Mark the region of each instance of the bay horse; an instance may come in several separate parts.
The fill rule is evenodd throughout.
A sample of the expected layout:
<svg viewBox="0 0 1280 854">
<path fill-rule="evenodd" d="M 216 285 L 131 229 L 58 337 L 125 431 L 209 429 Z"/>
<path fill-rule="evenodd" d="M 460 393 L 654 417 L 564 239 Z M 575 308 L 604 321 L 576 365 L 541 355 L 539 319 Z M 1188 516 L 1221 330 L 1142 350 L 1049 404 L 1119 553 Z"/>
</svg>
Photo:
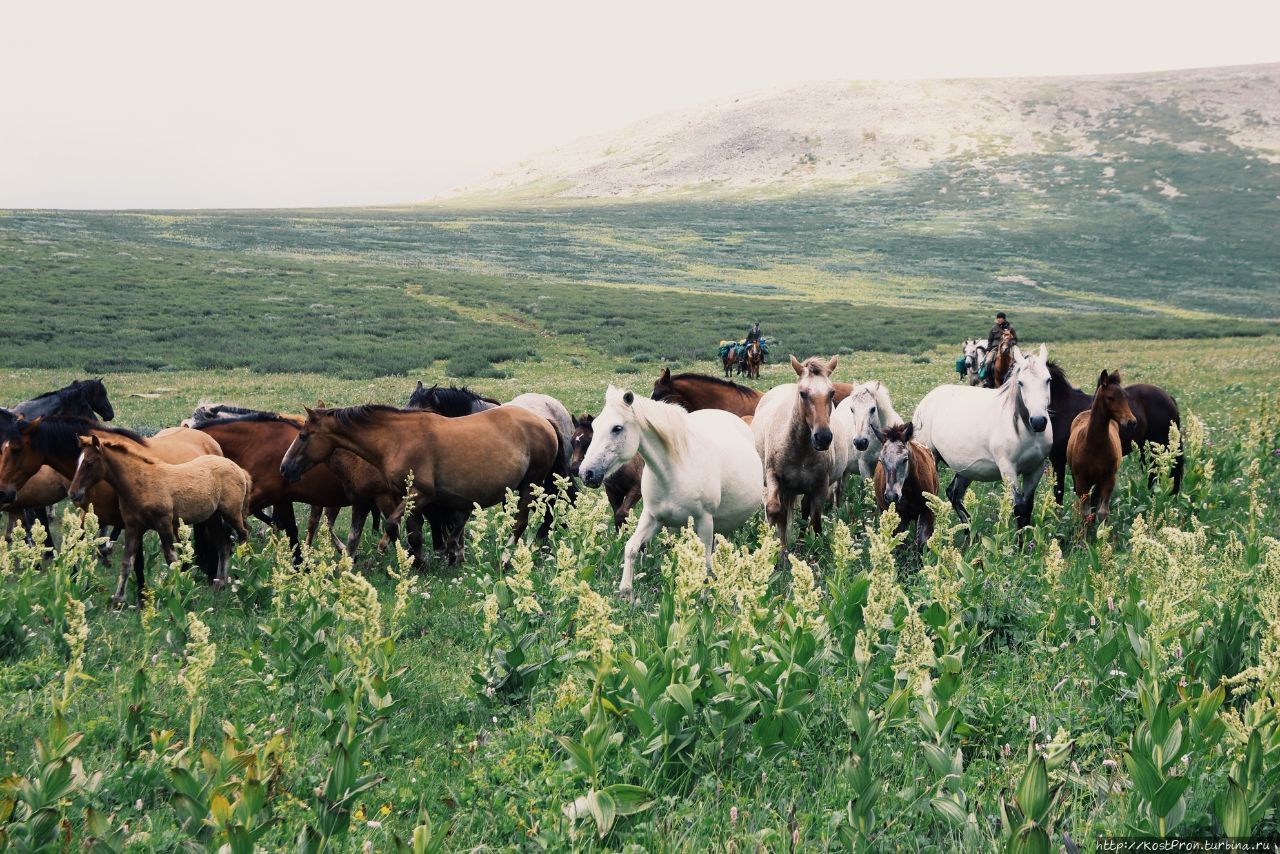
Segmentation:
<svg viewBox="0 0 1280 854">
<path fill-rule="evenodd" d="M 93 433 L 79 437 L 81 452 L 68 492 L 72 502 L 82 503 L 92 488 L 106 482 L 116 494 L 126 531 L 120 578 L 111 602 L 122 604 L 131 564 L 136 568 L 139 607 L 143 604 L 143 575 L 137 568 L 143 559 L 142 539 L 149 529 L 157 532 L 166 563 L 176 562 L 175 544 L 180 521 L 195 524 L 219 519 L 230 525 L 240 542 L 247 542 L 249 535 L 246 525 L 251 489 L 251 476 L 236 463 L 220 455 L 201 455 L 182 463 L 170 464 L 145 454 L 143 447 L 133 442 L 112 440 Z M 213 585 L 218 590 L 227 584 L 230 546 L 225 544 L 219 551 Z"/>
<path fill-rule="evenodd" d="M 8 434 L 0 445 L 0 503 L 7 502 L 46 465 L 69 481 L 74 477 L 81 450 L 79 438 L 90 435 L 136 444 L 147 455 L 169 463 L 179 463 L 204 455 L 222 455 L 215 440 L 199 431 L 188 429 L 175 430 L 163 437 L 145 438 L 131 430 L 104 424 L 91 419 L 57 416 L 17 422 L 16 432 Z M 216 572 L 216 551 L 224 546 L 226 533 L 220 520 L 194 525 L 194 542 L 197 564 L 213 578 Z M 123 528 L 124 520 L 116 493 L 109 484 L 101 483 L 88 491 L 78 505 L 92 509 L 103 527 Z M 141 597 L 142 559 L 140 552 L 133 560 Z M 122 572 L 126 572 L 129 562 L 122 564 Z"/>
<path fill-rule="evenodd" d="M 1176 400 L 1162 388 L 1147 384 L 1131 384 L 1123 388 L 1136 422 L 1132 429 L 1122 428 L 1120 434 L 1122 454 L 1127 456 L 1136 446 L 1145 467 L 1147 443 L 1168 447 L 1173 425 L 1180 426 L 1180 413 Z M 1054 498 L 1060 506 L 1065 498 L 1065 475 L 1067 464 L 1067 445 L 1075 417 L 1092 406 L 1093 397 L 1071 384 L 1062 368 L 1056 362 L 1049 362 L 1051 385 L 1051 416 L 1053 424 L 1054 439 L 1050 457 L 1054 473 Z M 1179 493 L 1185 464 L 1185 453 L 1180 449 L 1172 470 L 1172 492 Z M 1148 471 L 1148 488 L 1154 489 L 1156 473 Z"/>
<path fill-rule="evenodd" d="M 423 563 L 421 527 L 428 509 L 449 513 L 450 527 L 444 534 L 447 560 L 453 565 L 462 562 L 464 525 L 474 506 L 487 507 L 503 502 L 508 489 L 518 491 L 519 501 L 513 540 L 518 540 L 527 526 L 533 484 L 540 484 L 552 495 L 555 489 L 554 475 L 568 476 L 567 468 L 561 465 L 558 436 L 550 422 L 521 407 L 503 406 L 476 414 L 452 419 L 437 414 L 374 404 L 349 407 L 306 409 L 307 416 L 279 467 L 285 480 L 296 481 L 311 467 L 331 458 L 335 450 L 348 450 L 375 466 L 390 483 L 404 484 L 412 472 L 415 504 L 407 523 L 410 550 L 419 566 Z M 539 533 L 544 535 L 552 522 L 549 509 Z"/>
<path fill-rule="evenodd" d="M 305 543 L 312 544 L 321 517 L 328 517 L 331 535 L 333 523 L 341 507 L 352 506 L 351 522 L 346 543 L 338 545 L 353 557 L 356 553 L 370 512 L 378 510 L 388 521 L 390 539 L 398 538 L 397 517 L 392 518 L 404 492 L 385 480 L 379 471 L 357 456 L 345 451 L 337 451 L 329 461 L 310 470 L 296 483 L 286 482 L 280 474 L 280 462 L 300 430 L 302 417 L 221 404 L 199 406 L 187 423 L 215 439 L 225 455 L 251 474 L 253 486 L 250 501 L 250 513 L 284 532 L 298 557 L 300 539 L 293 502 L 303 502 L 311 507 Z M 263 511 L 268 507 L 273 508 L 270 518 Z"/>
<path fill-rule="evenodd" d="M 1017 348 L 1017 341 L 1016 334 L 1013 329 L 1004 329 L 991 357 L 991 368 L 985 380 L 987 388 L 1001 388 L 1008 379 L 1015 362 L 1015 352 Z"/>
<path fill-rule="evenodd" d="M 918 405 L 913 416 L 914 436 L 955 472 L 946 493 L 962 522 L 970 519 L 962 501 L 971 481 L 1004 482 L 1011 491 L 1018 527 L 1029 525 L 1036 491 L 1053 441 L 1053 431 L 1049 416 L 1050 386 L 1046 347 L 1042 344 L 1038 355 L 1026 357 L 1015 347 L 1014 366 L 1007 382 L 997 389 L 946 384 L 932 389 Z"/>
<path fill-rule="evenodd" d="M 746 346 L 742 361 L 745 374 L 748 378 L 759 379 L 760 368 L 764 360 L 764 354 L 762 345 L 758 339 L 753 339 Z"/>
<path fill-rule="evenodd" d="M 753 415 L 763 393 L 756 389 L 705 374 L 693 373 L 672 374 L 669 368 L 664 368 L 654 384 L 651 400 L 676 404 L 690 412 L 708 409 L 721 409 L 740 416 Z"/>
<path fill-rule="evenodd" d="M 609 385 L 601 412 L 593 420 L 593 438 L 579 466 L 585 485 L 596 487 L 639 454 L 645 465 L 641 478 L 642 509 L 636 528 L 626 544 L 619 594 L 633 599 L 634 565 L 641 550 L 660 528 L 683 528 L 691 522 L 704 545 L 707 571 L 711 573 L 715 534 L 730 534 L 750 519 L 761 506 L 762 469 L 750 428 L 737 416 L 715 408 L 689 412 L 680 407 L 653 401 Z"/>
<path fill-rule="evenodd" d="M 1123 454 L 1121 445 L 1120 432 L 1122 428 L 1132 430 L 1136 424 L 1135 414 L 1130 408 L 1118 371 L 1109 373 L 1104 369 L 1100 374 L 1090 409 L 1077 414 L 1072 422 L 1067 452 L 1080 514 L 1086 527 L 1094 521 L 1104 522 L 1109 515 L 1110 500 Z"/>
<path fill-rule="evenodd" d="M 736 372 L 741 373 L 741 366 L 745 359 L 745 350 L 742 344 L 733 343 L 727 346 L 722 357 L 722 363 L 725 379 L 731 376 Z"/>
<path fill-rule="evenodd" d="M 603 486 L 614 513 L 615 530 L 621 530 L 628 518 L 630 511 L 641 499 L 641 482 L 644 469 L 644 459 L 638 452 L 626 463 L 604 478 Z M 585 413 L 574 418 L 573 452 L 570 463 L 571 475 L 580 477 L 581 463 L 594 438 L 593 415 Z"/>
<path fill-rule="evenodd" d="M 849 446 L 848 426 L 845 420 L 831 418 L 835 408 L 835 390 L 829 376 L 837 368 L 838 356 L 826 362 L 814 356 L 802 363 L 793 355 L 789 358 L 798 382 L 772 387 L 761 399 L 751 426 L 757 451 L 763 464 L 766 516 L 777 532 L 782 548 L 779 555 L 779 565 L 785 565 L 788 549 L 788 533 L 795 497 L 803 496 L 802 510 L 815 534 L 821 534 L 821 515 L 831 488 L 845 473 Z"/>
<path fill-rule="evenodd" d="M 905 531 L 912 520 L 916 522 L 916 546 L 922 549 L 933 532 L 935 517 L 925 498 L 925 493 L 937 495 L 939 491 L 938 473 L 933 455 L 925 446 L 913 440 L 914 426 L 911 422 L 901 423 L 882 429 L 873 421 L 870 428 L 881 444 L 874 473 L 876 503 L 881 513 L 893 504 L 901 519 L 897 532 Z"/>
</svg>

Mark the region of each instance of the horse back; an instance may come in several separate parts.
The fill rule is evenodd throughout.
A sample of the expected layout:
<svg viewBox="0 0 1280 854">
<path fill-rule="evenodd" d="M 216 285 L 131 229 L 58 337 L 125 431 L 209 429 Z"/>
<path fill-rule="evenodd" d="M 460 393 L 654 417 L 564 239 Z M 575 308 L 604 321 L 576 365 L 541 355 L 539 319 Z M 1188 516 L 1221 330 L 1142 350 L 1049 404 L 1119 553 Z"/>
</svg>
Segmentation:
<svg viewBox="0 0 1280 854">
<path fill-rule="evenodd" d="M 1176 401 L 1167 391 L 1156 385 L 1139 383 L 1124 386 L 1124 391 L 1137 424 L 1131 435 L 1133 442 L 1149 441 L 1164 445 L 1168 445 L 1171 425 L 1180 424 L 1180 412 Z"/>
</svg>

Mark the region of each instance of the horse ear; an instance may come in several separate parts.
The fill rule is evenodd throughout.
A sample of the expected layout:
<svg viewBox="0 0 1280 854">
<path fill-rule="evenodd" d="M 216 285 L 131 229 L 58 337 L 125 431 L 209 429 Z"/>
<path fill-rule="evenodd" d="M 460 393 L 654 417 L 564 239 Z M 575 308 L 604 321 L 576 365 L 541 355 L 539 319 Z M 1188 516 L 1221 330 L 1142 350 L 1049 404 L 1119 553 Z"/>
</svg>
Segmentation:
<svg viewBox="0 0 1280 854">
<path fill-rule="evenodd" d="M 671 370 L 667 367 L 663 367 L 659 379 L 659 383 L 668 384 L 671 382 Z"/>
<path fill-rule="evenodd" d="M 838 355 L 833 355 L 829 362 L 828 361 L 827 370 L 828 374 L 834 373 L 836 369 L 838 362 Z"/>
<path fill-rule="evenodd" d="M 805 372 L 804 366 L 793 354 L 789 355 L 791 365 L 798 376 L 803 376 Z"/>
<path fill-rule="evenodd" d="M 424 386 L 421 380 L 418 380 L 416 384 L 416 391 L 421 391 L 424 387 Z"/>
<path fill-rule="evenodd" d="M 903 442 L 909 442 L 912 440 L 914 432 L 914 425 L 912 421 L 907 421 L 902 432 Z"/>
<path fill-rule="evenodd" d="M 1115 385 L 1120 386 L 1122 383 L 1119 370 L 1115 370 L 1110 373 L 1109 378 L 1109 382 Z"/>
<path fill-rule="evenodd" d="M 78 444 L 82 447 L 89 447 L 97 437 L 90 435 L 82 435 L 78 437 Z"/>
<path fill-rule="evenodd" d="M 1103 369 L 1100 374 L 1097 383 L 1099 387 L 1103 386 L 1107 384 L 1109 379 L 1107 370 Z"/>
<path fill-rule="evenodd" d="M 869 426 L 877 440 L 883 443 L 885 440 L 885 434 L 875 422 L 876 421 L 870 421 L 868 426 Z"/>
<path fill-rule="evenodd" d="M 44 416 L 39 416 L 30 422 L 26 422 L 24 418 L 20 418 L 19 423 L 19 430 L 24 435 L 35 429 L 42 421 Z"/>
<path fill-rule="evenodd" d="M 315 411 L 311 408 L 304 405 L 303 409 L 308 420 L 314 420 L 315 416 Z"/>
<path fill-rule="evenodd" d="M 1039 350 L 1039 357 L 1042 361 L 1047 362 L 1047 348 L 1046 344 L 1042 343 Z"/>
</svg>

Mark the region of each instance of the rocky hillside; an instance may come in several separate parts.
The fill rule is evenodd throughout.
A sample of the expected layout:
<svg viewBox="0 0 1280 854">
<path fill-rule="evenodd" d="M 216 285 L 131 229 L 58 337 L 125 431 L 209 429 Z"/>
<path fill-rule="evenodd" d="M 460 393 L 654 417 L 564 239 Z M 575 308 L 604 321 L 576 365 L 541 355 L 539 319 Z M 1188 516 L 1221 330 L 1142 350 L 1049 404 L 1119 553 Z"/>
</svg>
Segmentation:
<svg viewBox="0 0 1280 854">
<path fill-rule="evenodd" d="M 650 118 L 622 130 L 584 139 L 531 158 L 448 196 L 455 200 L 635 199 L 727 194 L 775 194 L 878 184 L 946 162 L 987 169 L 996 184 L 1020 184 L 1020 164 L 1048 156 L 1092 160 L 1104 172 L 1141 154 L 1141 147 L 1163 142 L 1191 155 L 1227 148 L 1241 149 L 1269 165 L 1280 164 L 1280 65 L 1275 64 L 1101 77 L 883 82 L 819 82 L 742 96 Z M 1169 183 L 1153 188 L 1170 198 L 1182 191 Z"/>
</svg>

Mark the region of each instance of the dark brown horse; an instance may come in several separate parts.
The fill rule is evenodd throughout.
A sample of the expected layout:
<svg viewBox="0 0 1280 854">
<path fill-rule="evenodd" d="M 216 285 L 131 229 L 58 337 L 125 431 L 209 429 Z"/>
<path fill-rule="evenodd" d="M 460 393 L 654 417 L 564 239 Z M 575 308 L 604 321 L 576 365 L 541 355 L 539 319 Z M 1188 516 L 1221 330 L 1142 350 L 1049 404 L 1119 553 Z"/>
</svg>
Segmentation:
<svg viewBox="0 0 1280 854">
<path fill-rule="evenodd" d="M 725 378 L 732 376 L 735 372 L 739 374 L 743 372 L 741 367 L 745 357 L 744 348 L 739 344 L 734 343 L 727 346 L 722 357 L 722 365 Z"/>
<path fill-rule="evenodd" d="M 1136 426 L 1131 430 L 1121 430 L 1121 452 L 1127 456 L 1137 444 L 1141 459 L 1146 465 L 1146 444 L 1150 443 L 1167 447 L 1170 440 L 1171 426 L 1180 424 L 1180 413 L 1175 399 L 1157 385 L 1131 384 L 1124 389 Z M 1078 414 L 1090 408 L 1093 397 L 1071 384 L 1062 368 L 1054 362 L 1048 363 L 1051 382 L 1051 396 L 1050 407 L 1053 435 L 1050 457 L 1055 477 L 1054 496 L 1059 505 L 1063 503 L 1065 492 L 1065 474 L 1067 462 L 1067 446 L 1073 421 Z M 1184 467 L 1184 454 L 1180 452 L 1175 461 L 1172 473 L 1172 490 L 1179 493 Z M 1149 488 L 1155 488 L 1155 472 L 1149 472 L 1148 479 Z"/>
<path fill-rule="evenodd" d="M 326 463 L 312 468 L 296 483 L 286 482 L 280 473 L 280 465 L 286 452 L 298 434 L 304 418 L 236 407 L 236 413 L 223 406 L 216 409 L 198 408 L 190 420 L 191 425 L 214 438 L 227 456 L 251 474 L 253 480 L 250 507 L 253 514 L 284 531 L 296 550 L 300 542 L 293 502 L 301 502 L 311 506 L 306 543 L 311 543 L 322 515 L 328 515 L 331 527 L 338 510 L 346 506 L 352 506 L 351 524 L 345 548 L 354 557 L 370 512 L 376 509 L 390 521 L 402 496 L 377 470 L 354 454 L 340 450 Z M 393 539 L 398 536 L 398 528 L 392 520 L 389 535 Z M 271 516 L 267 519 L 261 511 L 272 507 Z"/>
<path fill-rule="evenodd" d="M 603 486 L 614 513 L 615 530 L 620 530 L 626 522 L 630 511 L 641 498 L 641 479 L 644 468 L 644 459 L 637 453 L 628 463 L 604 479 Z M 593 439 L 593 416 L 585 413 L 573 418 L 574 430 L 572 442 L 573 451 L 570 463 L 570 469 L 573 476 L 578 477 L 581 463 Z"/>
<path fill-rule="evenodd" d="M 882 430 L 874 419 L 870 424 L 871 430 L 882 445 L 874 474 L 876 504 L 882 513 L 892 503 L 901 517 L 898 532 L 905 531 L 912 520 L 916 522 L 916 545 L 922 549 L 934 530 L 935 517 L 925 498 L 925 493 L 939 495 L 939 482 L 935 459 L 930 451 L 919 443 L 912 441 L 914 427 L 911 422 L 892 426 Z"/>
<path fill-rule="evenodd" d="M 1132 430 L 1136 425 L 1134 414 L 1131 410 L 1118 371 L 1109 373 L 1104 369 L 1100 375 L 1090 409 L 1080 412 L 1073 421 L 1067 448 L 1067 458 L 1071 469 L 1081 517 L 1086 527 L 1096 519 L 1101 522 L 1106 520 L 1119 466 L 1123 455 L 1120 436 L 1121 428 Z"/>
<path fill-rule="evenodd" d="M 390 483 L 405 483 L 412 473 L 415 504 L 407 523 L 410 550 L 419 566 L 423 560 L 421 526 L 429 510 L 444 511 L 453 521 L 445 534 L 447 559 L 454 564 L 462 562 L 464 524 L 474 506 L 487 507 L 503 502 L 508 489 L 518 492 L 519 502 L 513 537 L 518 540 L 527 526 L 533 485 L 540 484 L 550 495 L 555 493 L 554 475 L 568 477 L 567 466 L 562 464 L 559 439 L 550 422 L 521 407 L 506 406 L 454 419 L 431 413 L 373 404 L 336 409 L 308 409 L 306 419 L 280 466 L 285 480 L 298 480 L 310 467 L 327 460 L 339 449 L 353 452 L 374 466 Z M 549 529 L 552 520 L 549 509 L 539 534 Z"/>
<path fill-rule="evenodd" d="M 763 347 L 758 339 L 753 339 L 746 346 L 743 360 L 744 372 L 748 378 L 756 379 L 759 377 L 760 367 L 763 363 L 764 359 L 764 354 Z"/>
</svg>

